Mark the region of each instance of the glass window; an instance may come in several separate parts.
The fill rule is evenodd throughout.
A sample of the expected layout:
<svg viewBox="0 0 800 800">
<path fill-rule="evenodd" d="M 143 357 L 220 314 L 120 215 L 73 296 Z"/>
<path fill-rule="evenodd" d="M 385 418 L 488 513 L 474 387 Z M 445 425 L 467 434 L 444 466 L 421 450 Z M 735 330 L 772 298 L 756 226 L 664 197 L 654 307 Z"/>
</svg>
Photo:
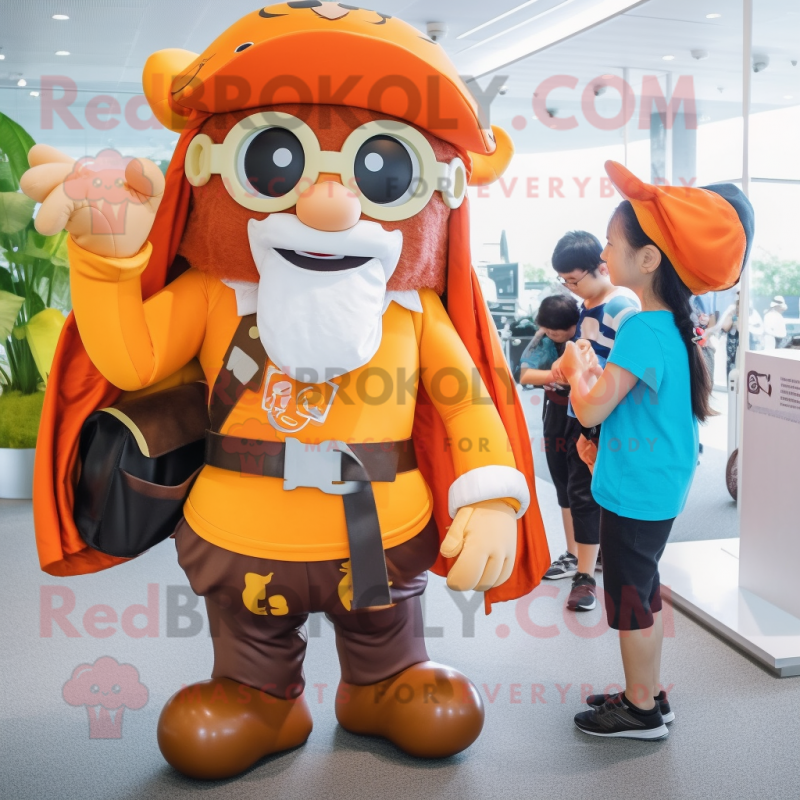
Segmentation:
<svg viewBox="0 0 800 800">
<path fill-rule="evenodd" d="M 751 336 L 750 341 L 752 349 L 770 350 L 800 344 L 800 239 L 797 235 L 796 221 L 800 202 L 800 184 L 776 184 L 754 182 L 749 193 L 756 213 L 756 234 L 750 265 Z"/>
<path fill-rule="evenodd" d="M 750 328 L 749 347 L 759 350 L 772 350 L 800 344 L 800 240 L 797 234 L 798 210 L 800 206 L 800 127 L 800 66 L 797 62 L 797 43 L 800 39 L 800 14 L 789 4 L 776 3 L 771 0 L 754 0 L 752 96 L 752 112 L 750 118 L 750 196 L 756 214 L 756 232 L 750 267 Z"/>
<path fill-rule="evenodd" d="M 652 0 L 596 27 L 479 79 L 482 87 L 503 75 L 503 92 L 491 105 L 492 121 L 512 133 L 517 154 L 504 180 L 489 187 L 470 189 L 472 240 L 477 261 L 484 252 L 496 252 L 502 229 L 507 233 L 510 260 L 522 262 L 529 281 L 553 276 L 549 261 L 556 242 L 569 229 L 587 229 L 603 241 L 608 220 L 620 199 L 606 179 L 603 164 L 608 158 L 622 162 L 647 181 L 694 185 L 742 179 L 742 0 L 727 0 L 718 8 L 688 0 Z"/>
<path fill-rule="evenodd" d="M 45 78 L 26 78 L 26 85 L 0 88 L 0 110 L 28 131 L 36 142 L 49 144 L 75 158 L 96 154 L 106 148 L 114 149 L 126 156 L 147 157 L 166 166 L 179 137 L 155 121 L 142 93 L 96 91 L 88 86 L 79 88 L 69 78 L 59 78 L 60 84 L 48 87 Z"/>
</svg>

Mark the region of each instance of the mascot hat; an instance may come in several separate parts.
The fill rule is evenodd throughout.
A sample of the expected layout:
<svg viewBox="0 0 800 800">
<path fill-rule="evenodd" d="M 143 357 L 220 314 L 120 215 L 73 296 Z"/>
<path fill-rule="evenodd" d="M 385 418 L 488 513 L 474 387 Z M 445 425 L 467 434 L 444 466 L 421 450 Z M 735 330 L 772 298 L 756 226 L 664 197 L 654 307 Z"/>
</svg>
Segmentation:
<svg viewBox="0 0 800 800">
<path fill-rule="evenodd" d="M 669 259 L 684 284 L 696 295 L 727 289 L 738 282 L 749 253 L 754 233 L 754 211 L 745 194 L 733 184 L 720 184 L 703 188 L 649 185 L 643 182 L 621 164 L 609 160 L 605 165 L 607 174 L 622 196 L 630 201 L 642 229 Z"/>
<path fill-rule="evenodd" d="M 143 79 L 145 94 L 157 118 L 168 128 L 180 132 L 198 116 L 284 103 L 349 105 L 387 114 L 418 126 L 464 151 L 470 151 L 483 168 L 486 155 L 495 154 L 502 172 L 512 155 L 507 136 L 498 144 L 488 124 L 481 124 L 478 106 L 441 46 L 407 23 L 384 14 L 321 0 L 303 0 L 267 7 L 244 17 L 215 40 L 200 56 L 185 50 L 163 50 L 151 55 L 145 65 Z M 488 173 L 482 179 L 494 180 Z"/>
<path fill-rule="evenodd" d="M 262 8 L 236 22 L 200 56 L 181 50 L 158 51 L 146 61 L 143 79 L 146 97 L 159 121 L 181 134 L 166 175 L 166 190 L 149 238 L 153 246 L 152 257 L 141 279 L 144 299 L 163 288 L 187 222 L 191 189 L 183 168 L 187 150 L 200 125 L 209 115 L 280 103 L 329 104 L 362 107 L 409 122 L 456 146 L 466 164 L 470 184 L 489 184 L 503 173 L 513 154 L 511 140 L 501 129 L 483 127 L 476 103 L 441 47 L 412 26 L 383 14 L 333 2 L 300 0 Z M 121 391 L 106 381 L 87 357 L 72 314 L 62 332 L 48 385 L 37 447 L 34 488 L 35 525 L 41 568 L 53 575 L 69 575 L 98 571 L 124 561 L 89 548 L 79 536 L 72 514 L 81 425 L 91 412 L 119 401 Z M 479 370 L 501 416 L 518 469 L 528 477 L 531 498 L 535 498 L 531 447 L 523 411 L 470 257 L 468 203 L 449 212 L 446 301 L 449 316 Z M 442 539 L 450 522 L 447 494 L 455 477 L 443 422 L 420 386 L 413 435 L 423 446 L 417 448 L 418 464 L 433 493 L 434 515 Z M 536 586 L 551 562 L 537 502 L 533 502 L 518 522 L 518 548 L 514 572 L 508 581 L 486 593 L 486 605 L 523 596 Z M 450 565 L 441 555 L 433 571 L 446 575 Z"/>
</svg>

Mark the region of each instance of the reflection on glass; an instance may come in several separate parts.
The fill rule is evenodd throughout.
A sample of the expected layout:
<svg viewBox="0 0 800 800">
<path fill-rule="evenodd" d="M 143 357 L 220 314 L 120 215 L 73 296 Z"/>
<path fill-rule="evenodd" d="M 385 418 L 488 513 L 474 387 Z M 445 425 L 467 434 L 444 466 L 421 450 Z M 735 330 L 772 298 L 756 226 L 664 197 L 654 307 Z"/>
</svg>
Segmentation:
<svg viewBox="0 0 800 800">
<path fill-rule="evenodd" d="M 751 262 L 751 314 L 759 317 L 761 324 L 755 342 L 751 339 L 751 349 L 773 350 L 800 346 L 800 239 L 797 235 L 797 217 L 800 206 L 800 184 L 753 182 L 751 189 L 751 198 L 756 214 L 756 235 Z"/>
</svg>

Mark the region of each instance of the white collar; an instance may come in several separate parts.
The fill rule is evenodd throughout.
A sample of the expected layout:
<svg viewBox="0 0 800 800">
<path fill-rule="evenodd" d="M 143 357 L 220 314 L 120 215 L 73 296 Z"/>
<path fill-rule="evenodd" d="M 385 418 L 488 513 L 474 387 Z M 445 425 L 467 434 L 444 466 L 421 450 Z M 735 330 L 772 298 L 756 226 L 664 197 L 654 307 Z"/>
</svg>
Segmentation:
<svg viewBox="0 0 800 800">
<path fill-rule="evenodd" d="M 241 317 L 257 313 L 258 282 L 224 280 L 221 282 L 230 288 L 235 292 L 237 307 L 237 314 Z M 422 313 L 423 309 L 418 291 L 414 290 L 404 291 L 387 291 L 384 303 L 383 310 L 384 314 L 392 301 L 413 312 Z"/>
</svg>

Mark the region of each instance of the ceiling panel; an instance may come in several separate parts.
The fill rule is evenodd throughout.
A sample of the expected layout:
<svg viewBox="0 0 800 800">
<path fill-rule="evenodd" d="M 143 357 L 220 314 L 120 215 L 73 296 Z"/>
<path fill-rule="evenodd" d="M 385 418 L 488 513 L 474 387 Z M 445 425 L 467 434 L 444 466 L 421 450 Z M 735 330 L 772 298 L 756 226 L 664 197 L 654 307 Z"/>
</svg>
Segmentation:
<svg viewBox="0 0 800 800">
<path fill-rule="evenodd" d="M 522 146 L 538 123 L 536 147 L 586 146 L 598 132 L 584 125 L 578 134 L 555 138 L 532 116 L 532 95 L 544 78 L 559 74 L 575 75 L 579 82 L 576 93 L 560 90 L 551 96 L 561 115 L 580 111 L 580 92 L 591 79 L 604 74 L 620 74 L 627 66 L 635 90 L 639 92 L 643 75 L 692 75 L 703 121 L 738 115 L 741 105 L 742 0 L 651 0 L 571 39 L 524 58 L 494 73 L 507 76 L 507 94 L 493 102 L 493 114 L 507 126 L 519 114 L 530 121 Z M 237 19 L 259 6 L 250 0 L 0 0 L 0 83 L 0 108 L 13 111 L 26 119 L 36 120 L 36 105 L 29 93 L 37 88 L 41 75 L 68 75 L 80 88 L 77 106 L 96 93 L 140 94 L 142 66 L 150 53 L 169 46 L 199 51 Z M 533 23 L 518 29 L 516 42 L 556 20 L 602 0 L 537 0 L 520 8 L 522 0 L 365 0 L 365 5 L 402 18 L 424 30 L 427 21 L 444 21 L 448 30 L 442 44 L 465 75 L 477 74 L 488 53 L 502 52 L 508 41 L 504 38 L 478 44 L 501 30 L 534 18 Z M 790 63 L 800 59 L 800 0 L 755 0 L 754 50 L 770 56 L 770 68 L 753 76 L 753 97 L 756 110 L 800 103 L 800 67 Z M 613 115 L 620 99 L 611 91 L 596 101 L 600 114 Z M 698 62 L 689 54 L 692 49 L 707 49 L 709 58 Z M 463 38 L 458 37 L 504 13 L 508 15 Z M 68 13 L 70 21 L 60 22 L 50 19 L 53 13 Z M 25 89 L 15 88 L 20 75 L 29 82 Z M 55 57 L 56 50 L 69 50 L 69 57 Z M 712 12 L 723 13 L 720 19 L 705 19 Z M 667 64 L 661 58 L 668 53 L 676 58 Z M 483 86 L 492 78 L 492 72 L 480 79 Z"/>
<path fill-rule="evenodd" d="M 66 74 L 82 84 L 136 88 L 147 55 L 166 46 L 200 51 L 224 29 L 256 6 L 251 0 L 42 0 L 5 0 L 0 6 L 0 51 L 7 57 L 0 64 L 0 80 L 7 85 L 21 75 L 34 80 L 42 74 Z M 568 71 L 586 79 L 607 69 L 624 66 L 641 69 L 665 68 L 660 59 L 667 50 L 677 56 L 670 66 L 673 71 L 684 69 L 698 76 L 727 77 L 741 71 L 741 0 L 650 0 L 617 18 L 502 70 L 515 78 L 509 82 L 510 93 L 529 96 L 544 74 Z M 523 4 L 518 0 L 497 0 L 489 5 L 483 0 L 372 0 L 371 7 L 403 18 L 423 29 L 429 19 L 447 22 L 448 33 L 442 44 L 457 62 L 463 74 L 475 74 L 488 51 L 503 50 L 511 36 L 476 47 L 476 42 L 510 25 L 533 19 L 532 32 L 558 16 L 577 13 L 598 0 L 538 0 L 466 39 L 458 39 L 459 34 Z M 756 0 L 755 52 L 763 51 L 784 65 L 800 56 L 800 3 L 796 0 Z M 711 56 L 704 62 L 692 61 L 689 51 L 695 48 L 707 49 Z M 723 18 L 707 21 L 704 14 L 723 8 Z M 60 23 L 50 18 L 53 13 L 69 13 L 70 21 Z M 553 7 L 557 12 L 536 22 L 537 16 Z M 55 57 L 56 50 L 69 50 L 70 57 Z"/>
</svg>

